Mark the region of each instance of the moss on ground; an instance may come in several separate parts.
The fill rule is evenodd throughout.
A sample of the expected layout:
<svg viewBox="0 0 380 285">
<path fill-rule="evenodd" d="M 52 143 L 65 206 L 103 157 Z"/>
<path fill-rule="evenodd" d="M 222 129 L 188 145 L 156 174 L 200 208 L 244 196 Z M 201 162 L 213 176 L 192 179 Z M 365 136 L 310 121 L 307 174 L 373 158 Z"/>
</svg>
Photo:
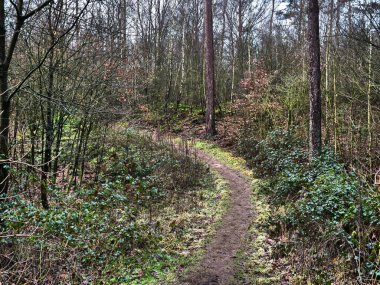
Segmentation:
<svg viewBox="0 0 380 285">
<path fill-rule="evenodd" d="M 246 163 L 244 159 L 233 155 L 232 153 L 217 146 L 208 142 L 198 140 L 198 141 L 195 142 L 194 147 L 210 155 L 211 155 L 221 162 L 222 162 L 229 167 L 243 174 L 248 177 L 251 177 L 252 172 L 251 170 L 247 168 Z"/>
<path fill-rule="evenodd" d="M 173 271 L 171 273 L 173 278 L 169 279 L 168 276 L 161 280 L 165 282 L 159 284 L 178 284 L 178 279 L 186 275 L 186 273 L 191 271 L 195 268 L 202 258 L 205 252 L 205 247 L 212 239 L 217 229 L 220 225 L 221 220 L 224 214 L 227 210 L 230 204 L 230 187 L 226 181 L 217 171 L 211 170 L 211 174 L 210 179 L 203 188 L 202 192 L 205 197 L 203 210 L 204 212 L 204 217 L 209 218 L 203 224 L 203 228 L 196 230 L 193 229 L 193 234 L 197 234 L 200 230 L 202 237 L 195 240 L 191 241 L 191 234 L 189 237 L 192 244 L 189 248 L 189 241 L 183 240 L 179 242 L 182 246 L 187 246 L 186 255 L 184 258 L 178 260 L 177 272 Z M 170 240 L 166 241 L 170 243 L 167 246 L 171 247 Z M 179 268 L 184 270 L 178 271 Z"/>
<path fill-rule="evenodd" d="M 199 204 L 195 211 L 185 211 L 178 214 L 173 214 L 177 211 L 170 205 L 164 208 L 158 220 L 164 232 L 160 245 L 167 258 L 151 263 L 147 259 L 145 264 L 140 264 L 140 267 L 135 269 L 136 275 L 141 275 L 142 269 L 150 268 L 156 271 L 156 276 L 143 276 L 127 283 L 132 285 L 143 284 L 178 284 L 178 279 L 195 266 L 199 262 L 203 255 L 205 246 L 211 239 L 217 228 L 223 215 L 228 208 L 230 197 L 230 190 L 227 182 L 216 171 L 211 171 L 204 181 L 198 192 Z M 175 236 L 180 226 L 185 232 L 181 237 Z M 176 231 L 172 230 L 176 227 Z"/>
</svg>

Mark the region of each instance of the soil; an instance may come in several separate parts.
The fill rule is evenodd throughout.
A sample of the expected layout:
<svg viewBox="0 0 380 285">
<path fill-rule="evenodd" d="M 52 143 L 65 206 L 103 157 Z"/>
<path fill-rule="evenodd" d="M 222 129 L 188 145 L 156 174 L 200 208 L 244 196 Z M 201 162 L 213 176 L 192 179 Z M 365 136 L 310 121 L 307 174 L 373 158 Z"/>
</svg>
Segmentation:
<svg viewBox="0 0 380 285">
<path fill-rule="evenodd" d="M 250 200 L 250 194 L 251 190 L 250 185 L 244 175 L 230 168 L 214 158 L 200 151 L 197 151 L 197 156 L 212 168 L 218 171 L 229 184 L 231 191 L 230 206 L 222 218 L 220 225 L 217 229 L 211 241 L 206 247 L 205 254 L 200 263 L 185 276 L 180 282 L 181 285 L 231 285 L 242 284 L 234 277 L 234 261 L 239 250 L 248 232 L 248 228 L 253 214 L 253 209 Z"/>
</svg>

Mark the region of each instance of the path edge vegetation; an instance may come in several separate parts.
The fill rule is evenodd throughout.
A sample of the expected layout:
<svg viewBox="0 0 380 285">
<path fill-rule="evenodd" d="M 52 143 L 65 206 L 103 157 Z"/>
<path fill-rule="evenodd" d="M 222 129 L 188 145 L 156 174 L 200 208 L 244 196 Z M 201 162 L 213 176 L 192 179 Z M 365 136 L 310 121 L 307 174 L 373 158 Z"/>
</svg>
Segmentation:
<svg viewBox="0 0 380 285">
<path fill-rule="evenodd" d="M 271 259 L 272 248 L 266 226 L 270 215 L 271 210 L 267 198 L 260 192 L 261 180 L 253 177 L 252 171 L 247 167 L 246 162 L 243 158 L 234 155 L 229 151 L 207 141 L 199 140 L 195 140 L 194 147 L 214 157 L 222 163 L 244 176 L 249 182 L 251 186 L 251 201 L 254 213 L 253 217 L 250 223 L 248 233 L 244 240 L 234 263 L 235 277 L 244 284 L 274 284 L 280 280 L 280 273 L 275 268 L 275 262 Z"/>
<path fill-rule="evenodd" d="M 14 263 L 11 272 L 8 267 L 2 267 L 1 283 L 16 280 L 15 284 L 32 280 L 44 281 L 48 280 L 56 284 L 80 284 L 84 282 L 91 284 L 167 284 L 174 281 L 178 274 L 200 258 L 205 243 L 211 238 L 220 218 L 228 206 L 229 192 L 228 184 L 216 173 L 205 168 L 193 167 L 193 171 L 205 173 L 193 188 L 185 189 L 188 196 L 184 201 L 193 202 L 178 212 L 173 210 L 176 206 L 171 199 L 179 200 L 181 194 L 183 182 L 176 179 L 187 168 L 185 159 L 179 160 L 179 156 L 185 156 L 165 145 L 159 145 L 144 137 L 137 137 L 137 132 L 121 125 L 114 129 L 107 146 L 104 163 L 98 182 L 87 181 L 72 191 L 58 188 L 54 189 L 49 209 L 40 208 L 31 202 L 24 201 L 21 197 L 13 202 L 5 212 L 9 237 L 1 237 L 0 244 L 3 255 L 11 256 Z M 174 189 L 174 196 L 160 198 L 166 190 L 163 185 L 159 186 L 150 183 L 155 175 L 163 181 L 173 175 Z M 22 264 L 30 264 L 39 268 L 35 276 L 31 270 L 25 270 Z M 153 219 L 151 220 L 149 205 L 153 205 Z M 146 207 L 136 208 L 141 199 Z M 149 168 L 157 168 L 159 173 L 151 173 Z M 14 249 L 23 252 L 22 256 L 14 253 Z M 8 266 L 5 259 L 0 259 L 4 266 Z M 14 275 L 23 269 L 23 273 Z M 136 176 L 134 173 L 144 173 Z M 194 181 L 194 175 L 189 178 Z"/>
<path fill-rule="evenodd" d="M 216 170 L 208 166 L 202 161 L 199 162 L 205 165 L 209 174 L 208 178 L 212 181 L 205 182 L 202 186 L 203 191 L 215 192 L 217 198 L 212 202 L 216 205 L 212 208 L 204 210 L 213 210 L 208 217 L 209 223 L 204 229 L 206 232 L 197 249 L 190 253 L 191 254 L 177 260 L 177 266 L 167 272 L 165 278 L 155 280 L 160 284 L 176 284 L 191 271 L 197 268 L 198 264 L 204 255 L 206 246 L 213 238 L 216 232 L 221 225 L 222 218 L 229 209 L 231 201 L 231 189 L 229 184 L 225 178 Z M 184 156 L 191 156 L 192 148 L 202 150 L 201 145 L 209 145 L 204 141 L 198 141 L 194 145 L 190 140 L 188 145 L 187 140 L 181 137 L 176 136 L 166 135 L 155 137 L 155 134 L 149 129 L 139 126 L 131 127 L 127 124 L 120 124 L 118 128 L 121 130 L 126 130 L 131 132 L 140 137 L 148 140 L 152 139 L 155 144 L 165 147 Z M 217 148 L 218 153 L 232 158 L 239 163 L 235 163 L 236 169 L 243 170 L 242 164 L 243 160 L 232 156 L 227 152 Z M 245 176 L 249 170 L 245 169 Z M 220 162 L 225 162 L 221 158 Z M 143 280 L 141 284 L 145 284 Z"/>
<path fill-rule="evenodd" d="M 211 218 L 212 222 L 206 229 L 206 234 L 199 247 L 192 255 L 188 260 L 187 267 L 179 271 L 177 267 L 177 271 L 172 273 L 177 275 L 171 280 L 167 280 L 173 285 L 177 285 L 180 281 L 183 278 L 189 273 L 196 269 L 198 265 L 205 253 L 205 249 L 207 244 L 211 241 L 217 230 L 221 224 L 221 220 L 223 216 L 229 208 L 231 195 L 231 190 L 226 180 L 215 170 L 210 169 L 210 172 L 216 192 L 220 193 L 216 208 L 214 214 Z"/>
</svg>

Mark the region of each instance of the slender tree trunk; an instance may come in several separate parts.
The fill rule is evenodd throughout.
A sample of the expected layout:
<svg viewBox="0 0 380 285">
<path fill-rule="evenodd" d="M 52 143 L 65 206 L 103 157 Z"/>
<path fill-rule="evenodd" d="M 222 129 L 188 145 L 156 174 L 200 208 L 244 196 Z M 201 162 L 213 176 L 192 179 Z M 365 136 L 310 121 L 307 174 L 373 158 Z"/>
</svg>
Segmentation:
<svg viewBox="0 0 380 285">
<path fill-rule="evenodd" d="M 173 70 L 172 66 L 173 60 L 173 40 L 174 39 L 170 38 L 169 43 L 169 77 L 166 85 L 165 98 L 165 107 L 164 109 L 166 114 L 168 112 L 168 108 L 170 101 L 172 93 Z M 176 113 L 178 110 L 179 106 L 181 98 L 180 98 L 177 93 L 176 104 Z"/>
<path fill-rule="evenodd" d="M 330 100 L 329 95 L 329 65 L 330 53 L 329 55 L 330 46 L 327 40 L 326 45 L 325 64 L 326 71 L 325 76 L 325 137 L 325 143 L 329 143 L 330 134 L 329 125 L 329 111 L 330 113 L 329 106 L 330 102 L 328 101 Z"/>
<path fill-rule="evenodd" d="M 339 52 L 340 48 L 340 39 L 341 35 L 340 28 L 340 22 L 341 4 L 339 0 L 338 0 L 336 4 L 336 22 L 335 27 L 336 25 L 335 40 L 336 46 L 335 50 L 334 59 L 333 73 L 334 71 L 333 77 L 334 83 L 333 81 L 334 87 L 333 85 L 334 91 L 334 98 L 333 102 L 334 108 L 334 148 L 336 154 L 338 151 L 339 145 L 338 112 L 338 107 L 337 105 L 338 101 L 337 82 L 339 74 L 338 75 L 340 64 L 341 64 L 339 56 L 340 56 Z"/>
<path fill-rule="evenodd" d="M 31 146 L 31 152 L 30 163 L 31 165 L 35 165 L 35 156 L 36 150 L 35 152 L 36 146 L 36 128 L 37 127 L 33 126 L 31 127 L 30 128 Z"/>
<path fill-rule="evenodd" d="M 251 61 L 252 63 L 251 54 L 251 48 L 252 47 L 248 46 L 248 72 L 250 77 L 251 75 L 252 70 Z"/>
<path fill-rule="evenodd" d="M 107 126 L 105 126 L 102 136 L 100 140 L 100 146 L 98 143 L 99 148 L 96 148 L 100 150 L 99 151 L 96 164 L 95 171 L 95 182 L 98 182 L 99 180 L 99 175 L 101 171 L 101 166 L 103 162 L 104 159 L 106 139 L 107 133 Z"/>
<path fill-rule="evenodd" d="M 273 36 L 273 27 L 275 8 L 275 0 L 272 0 L 271 9 L 271 11 L 269 23 L 269 41 L 268 48 L 270 64 L 270 68 L 273 68 L 273 43 L 274 45 Z"/>
<path fill-rule="evenodd" d="M 9 158 L 9 139 L 10 107 L 11 109 L 10 101 L 8 98 L 8 92 L 7 71 L 3 69 L 0 73 L 0 81 L 1 87 L 0 91 L 2 95 L 1 98 L 1 106 L 2 108 L 0 116 L 0 159 L 7 161 Z M 8 162 L 4 162 L 0 164 L 0 196 L 2 197 L 6 196 L 9 188 L 9 168 L 10 166 Z"/>
<path fill-rule="evenodd" d="M 71 188 L 72 184 L 75 188 L 76 187 L 78 183 L 78 173 L 82 151 L 82 149 L 85 137 L 85 131 L 87 123 L 87 117 L 80 122 L 78 130 L 78 140 L 77 147 L 75 153 L 73 170 L 72 177 L 70 185 Z"/>
<path fill-rule="evenodd" d="M 52 151 L 54 136 L 53 108 L 52 99 L 53 101 L 54 83 L 55 70 L 54 57 L 55 53 L 53 48 L 49 56 L 48 76 L 47 83 L 47 93 L 46 100 L 47 98 L 46 113 L 45 132 L 46 136 L 45 141 L 44 154 L 42 167 L 41 184 L 41 201 L 42 205 L 46 210 L 49 207 L 48 202 L 48 196 L 47 192 L 49 183 L 48 179 L 51 169 L 52 161 Z M 48 17 L 49 19 L 49 26 L 50 46 L 53 46 L 55 41 L 54 30 L 54 26 L 52 16 L 53 11 L 50 8 Z"/>
<path fill-rule="evenodd" d="M 93 123 L 91 121 L 88 126 L 86 131 L 85 138 L 83 146 L 83 152 L 82 156 L 83 158 L 81 162 L 81 169 L 80 180 L 80 184 L 82 184 L 85 171 L 86 159 L 88 144 L 91 132 L 93 127 Z"/>
<path fill-rule="evenodd" d="M 272 0 L 271 7 L 271 12 L 269 26 L 269 33 L 270 39 L 272 39 L 273 33 L 273 24 L 275 9 L 275 0 Z"/>
<path fill-rule="evenodd" d="M 161 57 L 162 57 L 161 52 L 162 54 L 161 46 L 162 48 L 162 38 L 161 40 L 162 34 L 162 28 L 161 9 L 161 1 L 157 0 L 155 6 L 156 14 L 155 29 L 155 50 L 156 64 L 160 72 L 162 62 Z"/>
<path fill-rule="evenodd" d="M 18 131 L 19 125 L 19 120 L 20 114 L 19 107 L 17 106 L 15 112 L 14 122 L 13 133 L 13 141 L 14 145 L 13 154 L 13 160 L 17 160 L 17 155 L 18 145 L 17 138 L 19 130 Z M 18 165 L 16 165 L 17 171 L 18 169 Z M 17 103 L 15 104 L 18 105 Z"/>
<path fill-rule="evenodd" d="M 334 62 L 333 71 L 333 110 L 334 118 L 333 116 L 334 122 L 333 121 L 334 126 L 334 130 L 333 128 L 334 134 L 334 152 L 337 153 L 338 151 L 338 114 L 337 101 L 338 93 L 337 95 L 336 78 L 336 67 Z"/>
<path fill-rule="evenodd" d="M 1 101 L 0 124 L 0 160 L 9 160 L 9 129 L 10 119 L 9 121 L 11 107 L 9 98 L 8 85 L 8 71 L 9 67 L 6 63 L 6 38 L 5 17 L 4 0 L 0 0 L 0 91 Z M 9 163 L 5 162 L 0 164 L 0 199 L 4 198 L 7 194 L 9 186 Z"/>
<path fill-rule="evenodd" d="M 221 63 L 223 63 L 224 51 L 225 34 L 226 32 L 226 16 L 227 2 L 228 4 L 227 0 L 225 0 L 223 1 L 222 16 L 222 25 L 221 38 L 220 51 L 219 55 L 220 57 Z"/>
<path fill-rule="evenodd" d="M 74 138 L 73 136 L 70 152 L 70 156 L 68 157 L 76 157 L 76 154 L 74 154 L 76 143 L 77 138 L 78 138 L 80 130 L 80 126 L 78 126 L 78 127 L 74 134 Z M 70 165 L 71 170 L 71 174 L 72 176 L 69 181 L 67 188 L 67 191 L 70 192 L 72 184 L 74 180 L 75 165 L 75 161 L 74 164 Z M 67 179 L 69 179 L 69 177 L 70 169 L 68 173 Z M 72 129 L 71 131 L 73 131 Z"/>
<path fill-rule="evenodd" d="M 372 56 L 373 58 L 372 44 L 370 43 L 369 45 L 369 49 L 368 70 L 368 79 L 367 100 L 367 126 L 368 142 L 367 153 L 368 151 L 369 165 L 370 173 L 372 173 L 372 146 L 373 142 L 372 133 L 372 107 L 371 103 L 372 83 Z M 372 35 L 370 35 L 370 41 L 371 43 L 372 41 Z"/>
<path fill-rule="evenodd" d="M 333 19 L 334 11 L 333 13 L 334 5 L 334 0 L 330 0 L 330 14 L 329 25 L 327 28 L 327 33 L 326 44 L 325 50 L 326 48 L 325 61 L 325 67 L 326 71 L 325 76 L 325 124 L 326 134 L 325 143 L 329 144 L 330 138 L 330 130 L 329 126 L 330 118 L 330 96 L 329 98 L 330 92 L 330 87 L 329 83 L 331 60 L 330 61 L 331 55 L 331 45 L 332 35 L 333 23 Z"/>
<path fill-rule="evenodd" d="M 304 29 L 304 9 L 305 5 L 304 1 L 306 0 L 300 0 L 299 5 L 299 16 L 297 24 L 297 30 L 298 42 L 302 43 L 301 44 L 301 46 L 304 42 L 304 34 L 305 36 Z"/>
<path fill-rule="evenodd" d="M 309 83 L 310 87 L 309 96 L 310 101 L 309 128 L 309 136 L 310 158 L 316 157 L 320 155 L 322 145 L 321 132 L 322 111 L 321 110 L 321 94 L 320 85 L 321 81 L 320 58 L 320 50 L 319 27 L 319 7 L 318 0 L 310 0 L 308 9 L 309 31 Z"/>
<path fill-rule="evenodd" d="M 351 1 L 348 1 L 348 26 L 349 34 L 351 37 L 352 31 L 352 6 Z"/>
<path fill-rule="evenodd" d="M 205 0 L 205 56 L 206 78 L 206 127 L 206 133 L 208 136 L 212 136 L 216 134 L 215 121 L 215 87 L 214 64 L 214 55 L 213 32 L 213 19 L 212 4 L 212 0 Z"/>
<path fill-rule="evenodd" d="M 46 134 L 44 152 L 44 156 L 42 169 L 41 184 L 41 202 L 44 208 L 48 210 L 48 197 L 47 193 L 48 185 L 48 176 L 50 172 L 51 166 L 52 153 L 53 137 L 53 112 L 52 108 L 53 86 L 54 76 L 53 57 L 54 53 L 52 52 L 50 56 L 48 80 L 47 104 L 46 115 L 45 132 Z"/>
<path fill-rule="evenodd" d="M 236 67 L 236 50 L 234 42 L 233 28 L 231 26 L 229 31 L 231 43 L 231 67 L 232 71 L 231 86 L 230 98 L 231 104 L 233 101 L 233 99 L 235 91 L 235 81 L 236 75 L 235 77 L 236 71 L 235 65 Z M 232 105 L 231 106 L 231 112 L 232 110 Z"/>
<path fill-rule="evenodd" d="M 237 13 L 238 21 L 238 35 L 236 52 L 237 60 L 237 68 L 238 66 L 237 73 L 239 81 L 243 76 L 244 70 L 244 63 L 243 65 L 244 59 L 243 36 L 243 4 L 242 0 L 238 0 L 238 9 Z"/>
<path fill-rule="evenodd" d="M 184 96 L 184 90 L 185 70 L 185 30 L 186 18 L 184 17 L 182 25 L 182 30 L 181 49 L 181 66 L 180 64 L 181 74 L 180 85 L 179 98 L 177 98 L 177 108 L 180 106 L 178 106 L 180 101 Z M 171 64 L 172 60 L 170 57 L 170 62 Z"/>
<path fill-rule="evenodd" d="M 120 45 L 121 57 L 122 59 L 126 59 L 127 52 L 126 41 L 127 43 L 126 37 L 127 39 L 127 14 L 126 16 L 127 10 L 127 5 L 126 0 L 121 0 L 120 3 L 120 31 L 121 29 Z"/>
<path fill-rule="evenodd" d="M 354 153 L 353 148 L 354 150 L 354 141 L 355 137 L 354 136 L 354 117 L 353 108 L 353 104 L 351 101 L 350 108 L 350 119 L 349 123 L 350 141 L 350 149 L 349 151 L 351 164 L 353 161 L 353 157 Z"/>
<path fill-rule="evenodd" d="M 52 169 L 53 173 L 53 183 L 56 183 L 58 170 L 59 154 L 61 146 L 63 131 L 63 129 L 65 121 L 64 114 L 60 112 L 58 122 L 56 125 L 57 128 L 56 135 L 54 154 L 55 157 Z"/>
</svg>

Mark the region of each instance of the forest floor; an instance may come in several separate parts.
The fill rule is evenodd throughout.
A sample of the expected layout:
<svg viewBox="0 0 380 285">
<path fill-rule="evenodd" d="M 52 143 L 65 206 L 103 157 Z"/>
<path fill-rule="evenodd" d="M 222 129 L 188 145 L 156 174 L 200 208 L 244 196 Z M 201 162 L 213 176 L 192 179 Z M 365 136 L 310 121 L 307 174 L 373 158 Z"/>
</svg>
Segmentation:
<svg viewBox="0 0 380 285">
<path fill-rule="evenodd" d="M 181 152 L 193 155 L 200 161 L 204 163 L 228 185 L 229 198 L 227 207 L 223 211 L 222 216 L 217 220 L 212 234 L 206 241 L 199 260 L 177 274 L 177 279 L 173 285 L 239 285 L 255 284 L 259 285 L 280 284 L 279 263 L 272 258 L 273 242 L 269 237 L 266 226 L 270 213 L 270 208 L 267 199 L 259 190 L 260 180 L 254 178 L 244 159 L 233 154 L 231 150 L 219 146 L 219 141 L 206 141 L 196 135 L 186 135 L 178 136 L 171 133 L 161 134 L 149 130 L 150 136 L 157 141 L 162 140 L 162 144 L 169 145 Z"/>
<path fill-rule="evenodd" d="M 205 253 L 200 263 L 186 275 L 182 284 L 206 285 L 230 285 L 240 283 L 235 279 L 234 266 L 235 260 L 243 242 L 248 233 L 249 226 L 253 215 L 253 208 L 251 202 L 251 187 L 244 175 L 224 164 L 220 161 L 202 151 L 198 151 L 197 156 L 204 162 L 219 173 L 229 183 L 231 194 L 230 205 L 213 237 L 212 241 L 207 245 Z"/>
</svg>

